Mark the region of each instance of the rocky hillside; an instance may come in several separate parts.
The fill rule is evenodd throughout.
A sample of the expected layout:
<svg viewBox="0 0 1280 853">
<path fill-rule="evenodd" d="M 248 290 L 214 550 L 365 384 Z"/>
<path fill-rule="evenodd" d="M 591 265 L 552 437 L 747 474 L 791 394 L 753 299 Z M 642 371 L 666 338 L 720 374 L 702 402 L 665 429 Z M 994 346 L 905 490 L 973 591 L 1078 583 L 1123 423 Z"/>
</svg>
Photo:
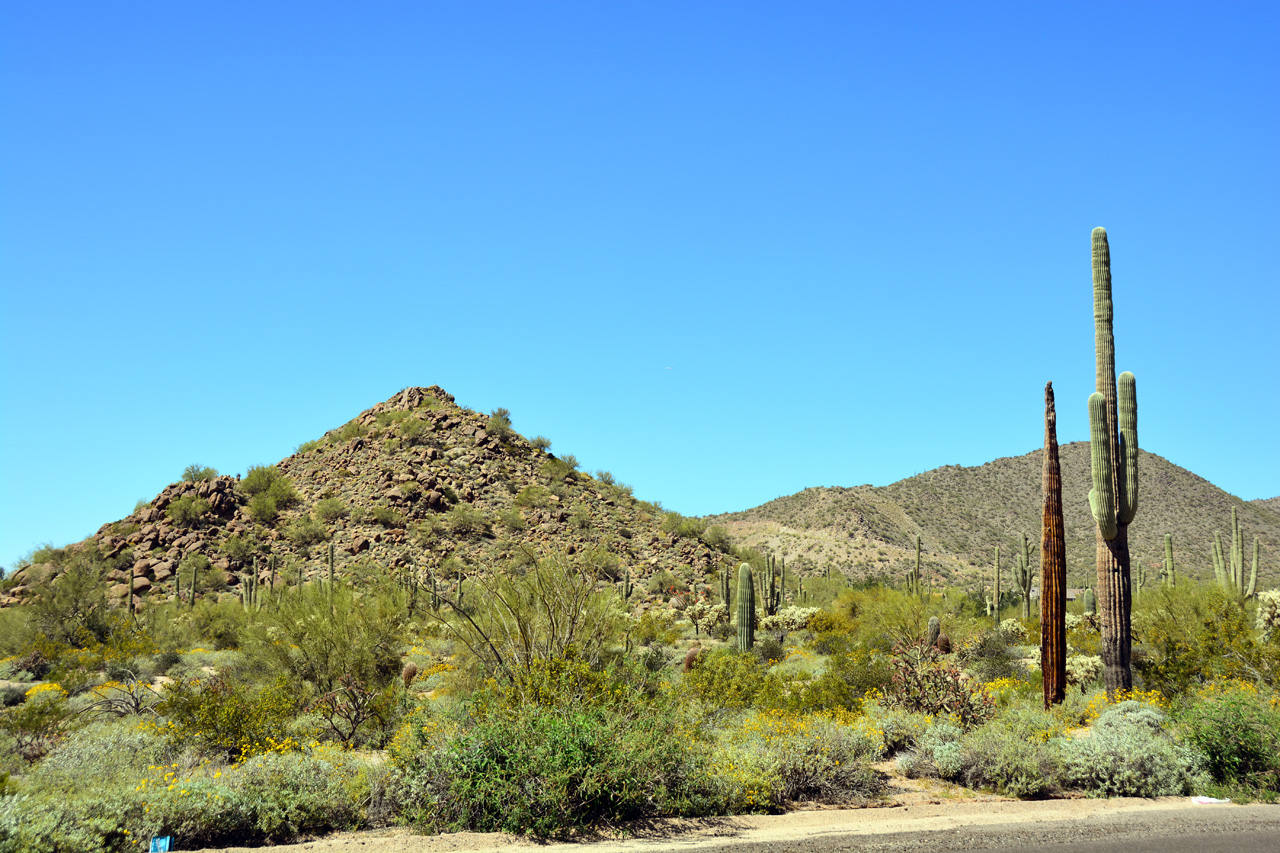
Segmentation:
<svg viewBox="0 0 1280 853">
<path fill-rule="evenodd" d="M 638 589 L 666 570 L 682 581 L 699 582 L 730 558 L 698 540 L 662 532 L 663 511 L 631 496 L 630 488 L 576 470 L 572 457 L 558 457 L 514 432 L 504 414 L 488 416 L 456 406 L 453 397 L 435 387 L 406 389 L 269 468 L 251 470 L 242 480 L 224 476 L 174 483 L 127 518 L 105 525 L 89 540 L 48 555 L 13 574 L 0 605 L 20 601 L 34 593 L 80 549 L 95 548 L 109 561 L 112 597 L 127 597 L 131 572 L 136 600 L 174 596 L 176 575 L 181 574 L 185 599 L 192 565 L 204 567 L 206 595 L 231 594 L 250 577 L 256 555 L 260 582 L 269 583 L 274 561 L 277 585 L 326 575 L 332 545 L 337 575 L 365 581 L 381 576 L 435 578 L 444 590 L 455 589 L 459 578 L 527 562 L 531 557 L 559 550 L 591 561 L 604 582 L 615 582 L 629 572 Z"/>
<path fill-rule="evenodd" d="M 977 467 L 945 466 L 884 487 L 814 488 L 774 500 L 753 509 L 707 518 L 726 527 L 738 542 L 787 555 L 789 564 L 830 563 L 855 577 L 900 576 L 914 557 L 914 537 L 922 536 L 929 576 L 954 581 L 975 581 L 989 574 L 996 544 L 1001 546 L 1003 566 L 1013 567 L 1013 550 L 1024 531 L 1037 547 L 1040 526 L 1042 450 L 1021 456 L 1004 458 Z M 1143 565 L 1153 578 L 1163 558 L 1163 534 L 1172 533 L 1178 570 L 1195 577 L 1213 577 L 1210 547 L 1214 530 L 1229 534 L 1230 507 L 1237 506 L 1249 553 L 1256 535 L 1263 543 L 1259 585 L 1280 585 L 1280 508 L 1276 499 L 1244 502 L 1161 457 L 1144 451 L 1139 462 L 1140 494 L 1138 514 L 1129 534 L 1135 569 Z M 1079 585 L 1094 561 L 1094 533 L 1087 502 L 1089 483 L 1089 450 L 1086 441 L 1061 447 L 1070 585 Z"/>
</svg>

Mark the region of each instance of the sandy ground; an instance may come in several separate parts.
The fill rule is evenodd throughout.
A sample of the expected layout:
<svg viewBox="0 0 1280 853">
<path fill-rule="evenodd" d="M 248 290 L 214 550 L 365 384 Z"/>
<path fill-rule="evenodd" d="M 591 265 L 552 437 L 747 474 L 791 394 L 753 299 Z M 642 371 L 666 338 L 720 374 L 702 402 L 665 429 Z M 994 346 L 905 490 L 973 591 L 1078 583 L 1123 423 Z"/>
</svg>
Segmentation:
<svg viewBox="0 0 1280 853">
<path fill-rule="evenodd" d="M 1275 849 L 1280 851 L 1280 806 L 1194 805 L 1185 797 L 1149 799 L 1119 798 L 1108 800 L 1072 799 L 1021 801 L 974 793 L 950 784 L 894 778 L 887 802 L 866 808 L 805 807 L 785 814 L 698 819 L 664 819 L 632 824 L 606 837 L 567 843 L 542 843 L 497 833 L 458 833 L 423 837 L 402 829 L 337 834 L 314 841 L 282 846 L 277 849 L 323 853 L 453 853 L 518 853 L 523 848 L 537 848 L 548 853 L 656 853 L 670 850 L 727 853 L 732 850 L 789 853 L 807 850 L 957 850 L 1003 848 L 1093 840 L 1123 848 L 1123 839 L 1168 834 L 1171 839 L 1195 832 L 1227 836 L 1234 831 L 1259 833 L 1276 840 Z"/>
</svg>

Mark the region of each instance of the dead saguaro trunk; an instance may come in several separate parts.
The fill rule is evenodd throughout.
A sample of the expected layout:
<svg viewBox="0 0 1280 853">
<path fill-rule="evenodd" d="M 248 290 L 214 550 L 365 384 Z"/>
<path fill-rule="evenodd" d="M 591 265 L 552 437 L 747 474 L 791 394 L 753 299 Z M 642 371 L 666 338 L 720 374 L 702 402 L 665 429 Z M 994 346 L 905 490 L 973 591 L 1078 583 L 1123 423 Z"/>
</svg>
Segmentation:
<svg viewBox="0 0 1280 853">
<path fill-rule="evenodd" d="M 1136 383 L 1132 373 L 1123 373 L 1116 382 L 1112 294 L 1108 243 L 1105 229 L 1095 228 L 1092 237 L 1096 370 L 1096 391 L 1089 399 L 1092 488 L 1089 494 L 1090 507 L 1096 523 L 1096 557 L 1104 682 L 1109 696 L 1132 689 L 1130 612 L 1131 608 L 1130 556 L 1127 530 L 1136 513 L 1138 497 L 1138 461 Z"/>
<path fill-rule="evenodd" d="M 1045 440 L 1042 479 L 1043 504 L 1042 517 L 1040 604 L 1041 610 L 1041 663 L 1045 709 L 1064 700 L 1066 688 L 1066 589 L 1067 581 L 1061 474 L 1056 431 L 1056 415 L 1053 389 L 1050 381 L 1045 387 Z"/>
</svg>

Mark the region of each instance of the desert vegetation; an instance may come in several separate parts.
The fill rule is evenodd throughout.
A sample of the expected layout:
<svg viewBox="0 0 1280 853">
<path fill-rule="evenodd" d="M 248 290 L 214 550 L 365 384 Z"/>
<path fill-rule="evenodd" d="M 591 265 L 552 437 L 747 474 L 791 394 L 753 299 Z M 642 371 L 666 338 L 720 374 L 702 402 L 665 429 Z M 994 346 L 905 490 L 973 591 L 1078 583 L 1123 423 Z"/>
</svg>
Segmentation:
<svg viewBox="0 0 1280 853">
<path fill-rule="evenodd" d="M 1080 570 L 1081 595 L 1070 596 L 1073 481 L 1059 453 L 1052 385 L 1046 387 L 1038 514 L 1040 549 L 1025 531 L 1011 544 L 1007 528 L 926 527 L 881 492 L 847 490 L 862 502 L 780 500 L 770 511 L 796 525 L 833 524 L 823 513 L 848 511 L 835 525 L 858 544 L 861 564 L 734 539 L 732 519 L 693 519 L 641 500 L 607 471 L 585 474 L 576 458 L 519 436 L 506 409 L 469 413 L 438 388 L 408 389 L 274 464 L 233 479 L 196 464 L 155 499 L 79 544 L 37 549 L 0 590 L 0 851 L 131 851 L 165 835 L 182 847 L 281 843 L 343 829 L 403 824 L 425 832 L 497 830 L 543 838 L 581 837 L 640 818 L 775 812 L 805 801 L 852 806 L 879 801 L 908 779 L 943 792 L 976 789 L 1010 797 L 1210 795 L 1273 802 L 1280 796 L 1280 591 L 1268 588 L 1256 531 L 1249 563 L 1242 513 L 1230 508 L 1230 545 L 1212 537 L 1213 580 L 1177 561 L 1171 533 L 1150 569 L 1127 539 L 1142 487 L 1134 376 L 1115 373 L 1105 232 L 1094 232 L 1098 392 L 1092 396 L 1087 532 L 1094 533 L 1096 566 Z M 1252 512 L 1269 525 L 1269 505 Z"/>
</svg>

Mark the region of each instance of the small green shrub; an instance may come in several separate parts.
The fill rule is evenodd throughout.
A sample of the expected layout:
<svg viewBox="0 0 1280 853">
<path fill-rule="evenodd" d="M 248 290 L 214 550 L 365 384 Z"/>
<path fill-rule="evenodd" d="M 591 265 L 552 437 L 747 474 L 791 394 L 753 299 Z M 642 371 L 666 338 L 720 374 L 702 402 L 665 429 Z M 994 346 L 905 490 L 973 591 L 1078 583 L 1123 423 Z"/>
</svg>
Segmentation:
<svg viewBox="0 0 1280 853">
<path fill-rule="evenodd" d="M 210 505 L 207 500 L 191 495 L 186 495 L 172 501 L 166 509 L 166 516 L 178 526 L 188 528 L 196 526 L 203 515 L 209 511 Z"/>
<path fill-rule="evenodd" d="M 374 522 L 384 527 L 391 528 L 397 528 L 404 527 L 407 522 L 407 520 L 403 513 L 392 507 L 384 504 L 373 507 L 369 514 L 370 519 Z"/>
<path fill-rule="evenodd" d="M 1188 794 L 1197 784 L 1208 781 L 1203 771 L 1204 756 L 1197 750 L 1176 744 L 1163 728 L 1163 715 L 1151 707 L 1130 700 L 1118 704 L 1104 712 L 1087 735 L 1061 741 L 1062 777 L 1065 785 L 1083 790 L 1090 796 L 1135 796 L 1148 797 Z"/>
<path fill-rule="evenodd" d="M 307 515 L 296 519 L 285 529 L 285 536 L 293 545 L 301 550 L 304 555 L 308 553 L 311 547 L 329 539 L 329 531 L 322 522 L 311 516 Z"/>
<path fill-rule="evenodd" d="M 253 520 L 261 524 L 269 526 L 276 521 L 280 513 L 279 507 L 274 497 L 267 493 L 260 493 L 252 497 L 248 504 L 248 511 Z"/>
<path fill-rule="evenodd" d="M 446 517 L 446 522 L 449 529 L 456 536 L 467 538 L 474 538 L 489 532 L 489 524 L 483 513 L 466 503 L 459 503 L 449 510 Z"/>
<path fill-rule="evenodd" d="M 237 684 L 219 675 L 200 679 L 178 677 L 167 686 L 156 709 L 167 724 L 158 731 L 176 748 L 194 748 L 206 755 L 232 760 L 274 749 L 288 740 L 288 728 L 296 708 L 295 694 L 283 677 L 265 687 L 253 688 Z"/>
<path fill-rule="evenodd" d="M 530 441 L 531 446 L 536 450 L 543 452 L 548 451 L 551 446 L 551 440 L 543 436 L 537 436 Z"/>
<path fill-rule="evenodd" d="M 491 412 L 486 427 L 488 434 L 502 441 L 509 441 L 514 435 L 509 411 L 504 408 L 497 408 Z"/>
<path fill-rule="evenodd" d="M 1280 792 L 1280 709 L 1250 684 L 1239 684 L 1205 691 L 1177 717 L 1180 731 L 1186 743 L 1200 750 L 1207 758 L 1206 769 L 1217 782 L 1239 784 L 1265 791 Z"/>
<path fill-rule="evenodd" d="M 325 524 L 330 524 L 340 519 L 347 517 L 349 511 L 345 503 L 336 498 L 330 497 L 319 500 L 316 504 L 314 510 L 315 517 Z"/>
<path fill-rule="evenodd" d="M 182 474 L 181 479 L 184 482 L 196 482 L 216 479 L 218 475 L 217 470 L 211 467 L 207 467 L 197 464 L 187 465 Z"/>
<path fill-rule="evenodd" d="M 550 504 L 550 493 L 544 486 L 534 484 L 526 487 L 519 492 L 514 500 L 515 506 L 530 509 L 544 508 Z"/>
<path fill-rule="evenodd" d="M 403 768 L 408 796 L 407 815 L 413 823 L 435 831 L 499 831 L 545 838 L 565 837 L 573 832 L 641 817 L 697 810 L 677 801 L 691 770 L 683 739 L 675 735 L 673 721 L 652 715 L 640 725 L 628 715 L 602 706 L 554 709 L 523 705 L 516 714 L 493 716 L 447 742 L 437 751 L 419 753 L 415 762 Z"/>
</svg>

